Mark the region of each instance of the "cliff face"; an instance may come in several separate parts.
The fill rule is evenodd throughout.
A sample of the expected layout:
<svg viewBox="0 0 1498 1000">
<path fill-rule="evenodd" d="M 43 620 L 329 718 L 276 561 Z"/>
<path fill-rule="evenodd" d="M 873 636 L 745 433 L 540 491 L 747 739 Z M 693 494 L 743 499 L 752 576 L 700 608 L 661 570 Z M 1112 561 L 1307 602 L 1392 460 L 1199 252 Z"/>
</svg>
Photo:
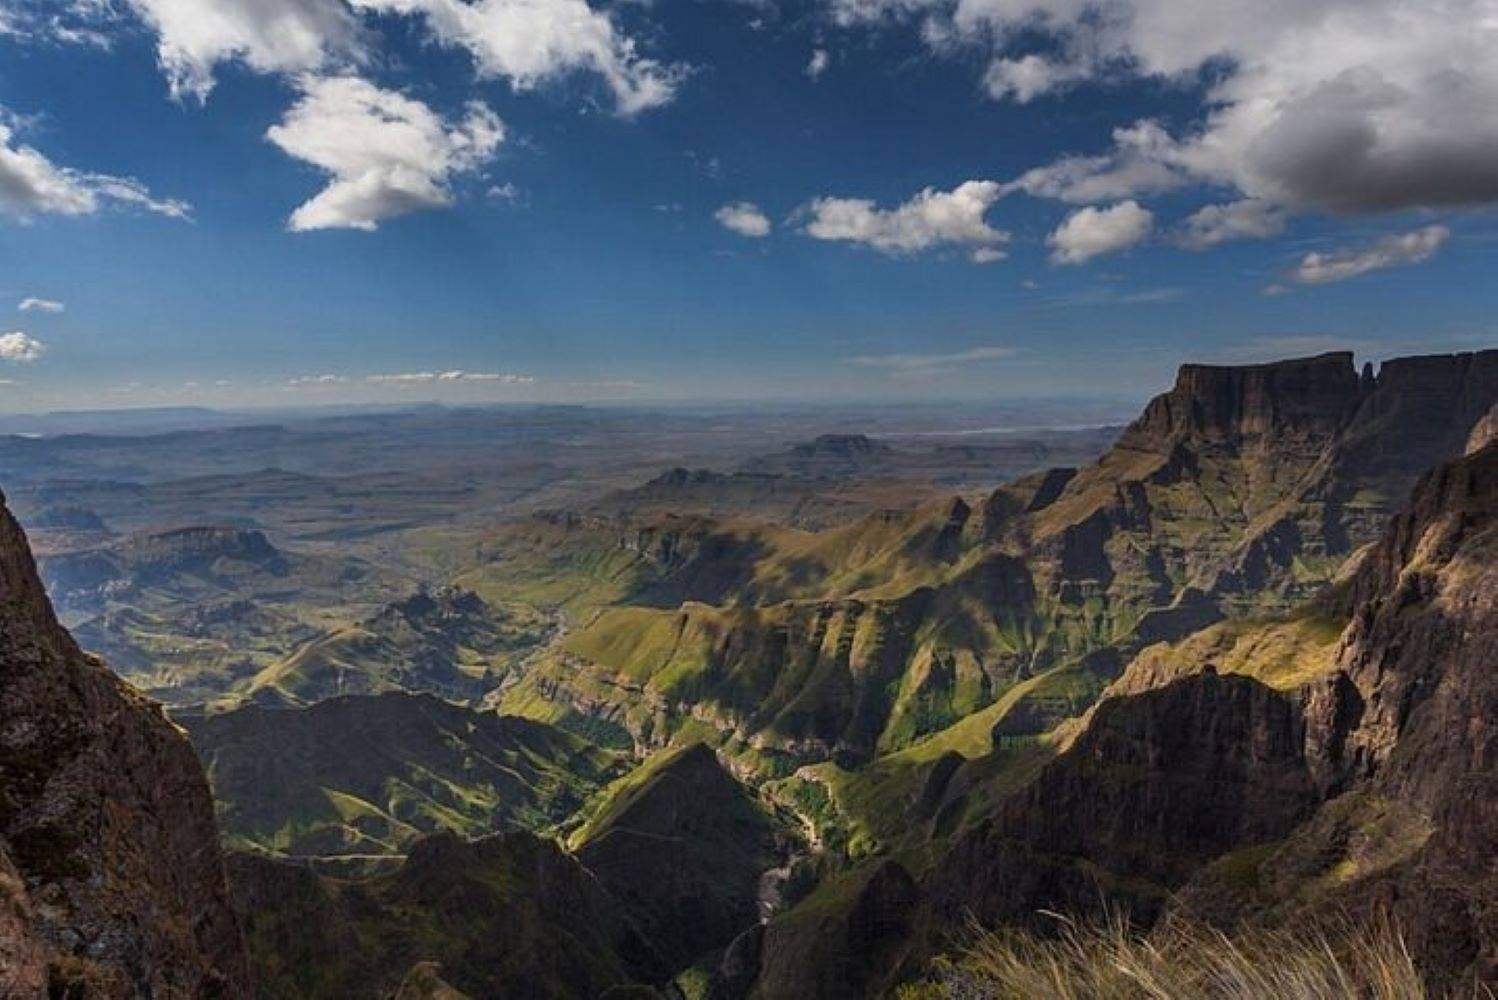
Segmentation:
<svg viewBox="0 0 1498 1000">
<path fill-rule="evenodd" d="M 1354 368 L 1352 353 L 1332 353 L 1309 359 L 1248 366 L 1182 365 L 1174 389 L 1152 400 L 1138 420 L 1126 431 L 1123 440 L 1131 445 L 1166 445 L 1191 439 L 1229 441 L 1237 445 L 1269 445 L 1294 437 L 1322 443 L 1343 427 L 1361 401 L 1365 387 Z"/>
<path fill-rule="evenodd" d="M 957 841 L 928 886 L 936 908 L 949 926 L 957 926 L 968 911 L 987 923 L 1027 922 L 1044 908 L 1086 913 L 1108 900 L 1152 920 L 1170 892 L 1207 861 L 1229 850 L 1282 837 L 1308 816 L 1320 797 L 1305 754 L 1304 724 L 1294 701 L 1250 678 L 1206 673 L 1140 695 L 1103 701 L 1073 745 L 1039 774 L 1023 793 L 1005 801 L 997 814 Z"/>
<path fill-rule="evenodd" d="M 1355 876 L 1339 889 L 1342 893 L 1379 899 L 1391 907 L 1438 973 L 1468 969 L 1487 982 L 1498 980 L 1498 926 L 1491 911 L 1498 894 L 1498 756 L 1498 610 L 1498 442 L 1489 442 L 1464 458 L 1427 474 L 1416 490 L 1409 509 L 1395 521 L 1361 567 L 1347 593 L 1354 620 L 1343 637 L 1338 680 L 1355 691 L 1356 712 L 1315 720 L 1331 732 L 1354 793 L 1411 810 L 1403 829 L 1418 831 L 1424 843 L 1392 863 L 1378 865 L 1353 857 Z"/>
<path fill-rule="evenodd" d="M 0 919 L 22 926 L 45 958 L 48 987 L 61 996 L 248 997 L 250 990 L 243 944 L 228 901 L 209 792 L 200 767 L 186 740 L 161 712 L 79 649 L 57 622 L 41 586 L 23 533 L 8 512 L 0 505 L 0 720 L 0 854 L 10 860 L 0 871 L 9 891 Z"/>
<path fill-rule="evenodd" d="M 1489 442 L 1427 474 L 1346 583 L 1327 599 L 1349 622 L 1330 661 L 1300 686 L 1279 692 L 1247 676 L 1218 676 L 1207 663 L 1190 672 L 1161 674 L 1159 688 L 1135 671 L 1090 713 L 1072 744 L 1021 793 L 1004 801 L 995 816 L 958 840 L 927 883 L 939 924 L 952 928 L 967 911 L 990 923 L 1025 922 L 1040 909 L 1086 910 L 1105 900 L 1149 922 L 1173 904 L 1220 922 L 1299 919 L 1307 912 L 1391 913 L 1434 987 L 1498 978 L 1498 928 L 1491 916 L 1498 893 L 1498 729 L 1498 529 L 1498 442 Z"/>
</svg>

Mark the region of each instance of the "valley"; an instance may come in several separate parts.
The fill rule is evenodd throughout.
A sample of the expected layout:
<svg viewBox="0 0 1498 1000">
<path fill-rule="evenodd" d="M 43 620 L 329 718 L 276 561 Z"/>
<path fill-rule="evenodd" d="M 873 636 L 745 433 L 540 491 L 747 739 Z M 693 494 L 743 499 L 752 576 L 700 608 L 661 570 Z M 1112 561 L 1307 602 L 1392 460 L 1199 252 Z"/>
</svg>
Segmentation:
<svg viewBox="0 0 1498 1000">
<path fill-rule="evenodd" d="M 255 996 L 663 996 L 720 1000 L 870 996 L 927 988 L 973 918 L 988 928 L 1037 929 L 1045 912 L 1120 917 L 1145 930 L 1182 918 L 1239 930 L 1389 900 L 1428 981 L 1442 988 L 1492 981 L 1498 945 L 1483 914 L 1495 897 L 1490 732 L 1494 641 L 1498 351 L 1391 360 L 1359 370 L 1344 352 L 1247 367 L 1189 365 L 1132 420 L 1037 431 L 1046 412 L 994 414 L 807 412 L 694 416 L 560 409 L 367 413 L 117 437 L 84 434 L 0 439 L 9 501 L 36 552 L 36 580 L 79 645 L 166 710 L 196 751 L 213 796 L 225 894 L 242 928 Z M 40 819 L 23 803 L 0 828 L 35 892 L 50 892 L 27 839 Z M 36 751 L 23 741 L 0 764 L 14 771 Z M 99 663 L 53 639 L 67 664 Z"/>
</svg>

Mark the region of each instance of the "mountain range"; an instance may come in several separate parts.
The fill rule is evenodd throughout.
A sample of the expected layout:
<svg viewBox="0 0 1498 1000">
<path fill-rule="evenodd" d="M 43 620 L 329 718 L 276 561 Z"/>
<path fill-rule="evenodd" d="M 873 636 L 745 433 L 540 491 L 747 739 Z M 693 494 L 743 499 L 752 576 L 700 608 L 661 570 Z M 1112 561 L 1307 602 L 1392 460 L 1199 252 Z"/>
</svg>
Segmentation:
<svg viewBox="0 0 1498 1000">
<path fill-rule="evenodd" d="M 1430 990 L 1466 992 L 1498 984 L 1498 778 L 1498 682 L 1498 351 L 1394 360 L 1359 371 L 1346 353 L 1243 368 L 1188 365 L 1095 462 L 1026 474 L 983 495 L 881 510 L 815 530 L 742 511 L 558 511 L 491 530 L 450 589 L 377 610 L 349 640 L 332 633 L 305 646 L 307 664 L 332 664 L 358 681 L 281 683 L 259 704 L 208 706 L 180 715 L 207 771 L 199 768 L 182 732 L 75 644 L 55 619 L 18 526 L 0 520 L 3 727 L 0 731 L 0 951 L 12 991 L 111 996 L 497 996 L 872 997 L 921 987 L 979 926 L 1046 931 L 1054 917 L 1120 919 L 1143 934 L 1184 920 L 1233 934 L 1359 915 L 1393 922 Z M 431 682 L 435 670 L 486 646 L 514 601 L 541 608 L 554 627 L 472 690 Z M 877 442 L 817 441 L 794 461 L 878 461 Z"/>
</svg>

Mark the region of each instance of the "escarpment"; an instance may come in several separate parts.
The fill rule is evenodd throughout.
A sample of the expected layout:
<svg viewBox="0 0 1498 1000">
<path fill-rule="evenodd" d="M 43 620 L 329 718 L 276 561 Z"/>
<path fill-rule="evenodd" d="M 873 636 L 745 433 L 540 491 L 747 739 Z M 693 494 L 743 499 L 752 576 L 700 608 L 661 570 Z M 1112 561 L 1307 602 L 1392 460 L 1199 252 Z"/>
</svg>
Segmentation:
<svg viewBox="0 0 1498 1000">
<path fill-rule="evenodd" d="M 41 585 L 23 533 L 8 512 L 0 505 L 0 805 L 0 873 L 10 890 L 2 922 L 19 929 L 23 957 L 15 966 L 29 982 L 42 962 L 47 990 L 56 996 L 197 998 L 250 996 L 250 985 L 242 939 L 229 903 L 207 782 L 186 739 L 159 710 L 79 649 L 57 622 Z"/>
<path fill-rule="evenodd" d="M 1498 351 L 1394 360 L 1360 374 L 1347 353 L 1245 367 L 1184 365 L 1173 389 L 1154 399 L 1097 462 L 1084 468 L 1031 475 L 972 505 L 960 499 L 880 514 L 815 534 L 692 519 L 690 546 L 652 526 L 621 547 L 616 533 L 568 527 L 558 544 L 611 569 L 611 580 L 635 579 L 632 590 L 568 635 L 558 655 L 541 659 L 509 694 L 508 705 L 602 720 L 641 746 L 661 746 L 692 723 L 706 723 L 745 769 L 777 772 L 832 758 L 850 766 L 916 743 L 998 703 L 1017 686 L 1048 675 L 1070 692 L 1026 725 L 1040 732 L 1092 699 L 1113 677 L 1108 670 L 1150 644 L 1182 638 L 1218 621 L 1284 613 L 1319 592 L 1360 548 L 1374 540 L 1427 465 L 1460 456 L 1477 420 L 1498 401 Z M 615 569 L 626 549 L 634 578 Z M 1027 698 L 1023 712 L 1052 704 Z"/>
</svg>

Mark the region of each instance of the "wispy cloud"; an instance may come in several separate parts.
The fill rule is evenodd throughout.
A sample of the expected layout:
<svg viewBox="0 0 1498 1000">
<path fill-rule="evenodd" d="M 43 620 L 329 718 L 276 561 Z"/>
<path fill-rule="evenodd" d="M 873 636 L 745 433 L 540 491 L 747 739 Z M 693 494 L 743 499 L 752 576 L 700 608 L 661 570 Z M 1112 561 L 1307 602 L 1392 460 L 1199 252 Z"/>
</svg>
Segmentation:
<svg viewBox="0 0 1498 1000">
<path fill-rule="evenodd" d="M 983 346 L 957 352 L 921 354 L 901 353 L 878 355 L 859 355 L 847 359 L 848 363 L 862 367 L 883 370 L 895 375 L 917 375 L 932 374 L 964 365 L 985 363 L 1009 359 L 1016 353 L 1014 349 L 1000 346 Z"/>
<path fill-rule="evenodd" d="M 535 380 L 533 376 L 509 373 L 471 372 L 460 370 L 449 370 L 440 372 L 428 371 L 373 374 L 366 377 L 367 382 L 379 384 L 414 385 L 437 383 L 483 382 L 509 384 L 532 384 Z"/>
<path fill-rule="evenodd" d="M 323 387 L 347 383 L 348 379 L 342 375 L 326 374 L 297 376 L 288 379 L 284 385 L 288 388 L 293 389 L 313 387 Z"/>
<path fill-rule="evenodd" d="M 1422 262 L 1432 257 L 1450 237 L 1451 231 L 1445 226 L 1433 225 L 1408 232 L 1386 236 L 1364 247 L 1327 253 L 1313 252 L 1304 256 L 1294 274 L 1295 279 L 1302 284 L 1324 284 L 1346 280 L 1377 270 Z"/>
<path fill-rule="evenodd" d="M 62 313 L 65 309 L 64 303 L 54 300 L 33 297 L 29 297 L 20 301 L 18 307 L 19 311 L 24 312 Z"/>
</svg>

